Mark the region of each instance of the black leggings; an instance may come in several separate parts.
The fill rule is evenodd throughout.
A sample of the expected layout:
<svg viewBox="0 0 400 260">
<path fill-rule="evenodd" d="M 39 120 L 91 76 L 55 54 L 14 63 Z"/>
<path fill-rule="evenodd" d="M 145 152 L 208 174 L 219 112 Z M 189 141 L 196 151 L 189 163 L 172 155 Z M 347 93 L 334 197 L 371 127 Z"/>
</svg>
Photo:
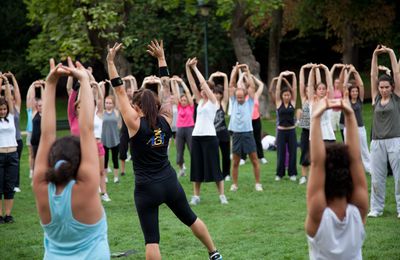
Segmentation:
<svg viewBox="0 0 400 260">
<path fill-rule="evenodd" d="M 172 174 L 168 179 L 159 182 L 146 184 L 135 184 L 134 199 L 141 226 L 145 240 L 145 244 L 154 243 L 158 244 L 160 240 L 159 227 L 159 220 L 158 216 L 159 206 L 164 203 L 169 207 L 179 220 L 189 227 L 196 221 L 197 217 L 188 204 L 185 192 L 177 179 L 176 174 Z"/>
<path fill-rule="evenodd" d="M 16 182 L 15 187 L 20 187 L 20 163 L 23 147 L 23 141 L 24 140 L 20 139 L 18 141 L 17 139 L 18 148 L 17 146 L 18 160 L 18 173 Z"/>
<path fill-rule="evenodd" d="M 231 162 L 230 155 L 230 141 L 223 141 L 219 140 L 219 147 L 221 152 L 222 158 L 222 174 L 224 178 L 229 175 L 230 175 L 230 166 Z"/>
<path fill-rule="evenodd" d="M 104 145 L 105 153 L 105 158 L 104 162 L 105 168 L 106 170 L 108 166 L 109 154 L 109 150 L 111 150 L 112 156 L 112 158 L 114 169 L 119 169 L 118 152 L 119 154 L 119 143 L 118 145 L 110 148 L 105 146 Z"/>
</svg>

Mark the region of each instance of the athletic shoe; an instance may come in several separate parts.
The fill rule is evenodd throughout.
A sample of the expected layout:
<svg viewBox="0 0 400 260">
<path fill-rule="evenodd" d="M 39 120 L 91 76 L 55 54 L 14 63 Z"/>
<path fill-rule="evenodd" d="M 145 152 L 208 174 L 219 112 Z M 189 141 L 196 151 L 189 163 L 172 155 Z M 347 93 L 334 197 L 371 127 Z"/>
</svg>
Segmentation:
<svg viewBox="0 0 400 260">
<path fill-rule="evenodd" d="M 4 222 L 7 223 L 14 223 L 14 220 L 12 216 L 10 215 L 8 216 L 7 214 L 4 218 Z"/>
<path fill-rule="evenodd" d="M 106 202 L 110 202 L 111 200 L 107 193 L 105 193 L 101 195 L 101 199 Z"/>
<path fill-rule="evenodd" d="M 244 165 L 245 164 L 245 160 L 241 159 L 240 160 L 239 166 L 240 165 Z"/>
<path fill-rule="evenodd" d="M 400 213 L 398 213 L 397 218 L 399 218 L 400 220 Z"/>
<path fill-rule="evenodd" d="M 372 211 L 370 211 L 367 216 L 369 217 L 376 218 L 382 216 L 383 214 L 382 212 Z"/>
<path fill-rule="evenodd" d="M 228 204 L 228 201 L 225 195 L 220 195 L 219 197 L 221 204 Z"/>
<path fill-rule="evenodd" d="M 111 173 L 112 171 L 108 166 L 107 171 L 107 173 Z"/>
<path fill-rule="evenodd" d="M 32 179 L 33 175 L 33 171 L 34 170 L 30 169 L 29 174 L 29 178 Z"/>
<path fill-rule="evenodd" d="M 263 191 L 263 188 L 261 183 L 256 183 L 255 186 L 255 190 L 258 191 Z"/>
<path fill-rule="evenodd" d="M 105 177 L 105 183 L 108 183 L 108 177 Z"/>
<path fill-rule="evenodd" d="M 231 181 L 231 177 L 228 175 L 223 179 L 226 181 Z"/>
<path fill-rule="evenodd" d="M 119 178 L 118 177 L 114 177 L 114 183 L 119 183 Z"/>
<path fill-rule="evenodd" d="M 216 250 L 216 251 L 209 253 L 209 260 L 221 260 L 223 259 L 220 253 Z"/>
<path fill-rule="evenodd" d="M 302 176 L 299 181 L 299 184 L 301 184 L 299 185 L 306 184 L 307 180 L 308 179 L 304 176 Z"/>
<path fill-rule="evenodd" d="M 291 181 L 295 182 L 297 179 L 295 175 L 289 177 L 290 181 Z"/>
<path fill-rule="evenodd" d="M 125 176 L 125 172 L 121 172 L 121 176 Z"/>
<path fill-rule="evenodd" d="M 126 162 L 131 160 L 131 155 L 128 154 L 127 157 L 126 161 L 125 159 Z"/>
<path fill-rule="evenodd" d="M 17 193 L 21 192 L 21 189 L 19 187 L 15 187 L 14 190 L 14 192 L 18 192 Z"/>
<path fill-rule="evenodd" d="M 178 177 L 182 177 L 186 176 L 185 169 L 183 168 L 181 169 L 180 170 L 178 174 Z"/>
<path fill-rule="evenodd" d="M 276 176 L 275 179 L 275 181 L 281 181 L 283 179 L 279 176 Z"/>
<path fill-rule="evenodd" d="M 5 222 L 3 216 L 0 216 L 0 224 L 4 224 Z"/>
<path fill-rule="evenodd" d="M 262 164 L 267 164 L 268 162 L 266 158 L 261 158 L 260 161 Z"/>
<path fill-rule="evenodd" d="M 235 192 L 238 190 L 238 186 L 234 184 L 232 184 L 230 188 L 230 191 Z"/>
<path fill-rule="evenodd" d="M 198 205 L 200 202 L 200 197 L 198 196 L 192 196 L 190 203 L 190 205 Z"/>
<path fill-rule="evenodd" d="M 185 170 L 187 169 L 184 163 L 183 163 L 182 167 L 184 171 Z"/>
</svg>

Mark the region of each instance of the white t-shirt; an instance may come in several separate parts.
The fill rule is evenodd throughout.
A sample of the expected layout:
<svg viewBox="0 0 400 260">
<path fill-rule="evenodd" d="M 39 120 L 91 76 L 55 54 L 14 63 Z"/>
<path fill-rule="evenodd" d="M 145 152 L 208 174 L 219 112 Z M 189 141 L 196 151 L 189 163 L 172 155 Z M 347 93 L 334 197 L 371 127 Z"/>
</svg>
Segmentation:
<svg viewBox="0 0 400 260">
<path fill-rule="evenodd" d="M 268 150 L 269 147 L 277 145 L 276 144 L 276 137 L 270 135 L 266 135 L 266 136 L 262 138 L 261 142 L 262 144 L 263 150 Z"/>
<path fill-rule="evenodd" d="M 94 118 L 94 134 L 95 138 L 100 139 L 101 139 L 102 133 L 102 126 L 103 122 L 102 118 L 101 118 L 96 114 L 98 113 L 95 113 Z"/>
<path fill-rule="evenodd" d="M 307 236 L 309 247 L 309 256 L 311 260 L 323 259 L 348 260 L 346 259 L 359 260 L 363 259 L 361 250 L 365 236 L 365 232 L 360 213 L 357 207 L 349 203 L 346 210 L 346 217 L 341 221 L 332 210 L 328 207 L 324 210 L 319 228 L 315 236 L 313 237 Z"/>
<path fill-rule="evenodd" d="M 9 113 L 7 117 L 8 122 L 3 118 L 0 122 L 0 148 L 15 147 L 19 146 L 18 145 L 16 141 L 16 131 L 14 121 L 14 115 L 13 115 Z"/>
<path fill-rule="evenodd" d="M 203 101 L 205 100 L 201 99 L 198 104 L 197 109 L 197 113 L 195 125 L 192 134 L 192 136 L 216 136 L 216 132 L 214 124 L 214 119 L 217 111 L 219 107 L 217 103 L 213 104 L 209 99 L 204 105 Z"/>
</svg>

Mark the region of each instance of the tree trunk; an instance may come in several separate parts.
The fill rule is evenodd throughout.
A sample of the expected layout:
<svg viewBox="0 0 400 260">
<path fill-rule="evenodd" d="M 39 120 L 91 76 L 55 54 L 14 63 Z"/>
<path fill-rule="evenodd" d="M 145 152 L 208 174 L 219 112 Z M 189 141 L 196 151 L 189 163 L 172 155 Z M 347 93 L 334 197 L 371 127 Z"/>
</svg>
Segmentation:
<svg viewBox="0 0 400 260">
<path fill-rule="evenodd" d="M 350 23 L 346 26 L 345 27 L 345 31 L 342 39 L 343 51 L 342 60 L 344 64 L 352 64 L 356 66 L 357 60 L 356 62 L 357 51 L 358 51 L 356 47 L 355 46 L 353 39 L 354 39 L 354 31 Z"/>
<path fill-rule="evenodd" d="M 274 77 L 278 76 L 280 70 L 279 65 L 280 49 L 280 45 L 282 34 L 283 9 L 279 8 L 272 11 L 272 18 L 271 27 L 269 33 L 269 42 L 268 61 L 267 78 L 268 82 L 268 86 Z M 269 96 L 273 102 L 270 102 L 270 109 L 274 109 L 274 100 L 275 100 L 274 96 Z"/>
<path fill-rule="evenodd" d="M 232 22 L 230 31 L 230 35 L 233 45 L 236 57 L 239 63 L 243 63 L 248 65 L 251 72 L 255 76 L 260 79 L 259 72 L 260 74 L 260 65 L 257 61 L 254 56 L 248 40 L 245 25 L 245 23 L 249 16 L 245 14 L 246 5 L 245 1 L 236 1 L 235 9 L 232 14 Z M 260 112 L 262 116 L 269 117 L 268 102 L 267 92 L 265 87 L 263 94 L 260 98 Z"/>
</svg>

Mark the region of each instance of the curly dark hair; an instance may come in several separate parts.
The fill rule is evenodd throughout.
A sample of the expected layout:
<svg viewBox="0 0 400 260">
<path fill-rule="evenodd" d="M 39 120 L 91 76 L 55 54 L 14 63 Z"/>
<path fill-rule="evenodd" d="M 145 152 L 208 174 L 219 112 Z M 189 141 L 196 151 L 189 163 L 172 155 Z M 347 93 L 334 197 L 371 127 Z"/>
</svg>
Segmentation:
<svg viewBox="0 0 400 260">
<path fill-rule="evenodd" d="M 81 160 L 81 156 L 80 141 L 79 137 L 71 136 L 66 136 L 55 141 L 50 149 L 48 157 L 48 163 L 50 167 L 46 173 L 46 180 L 55 184 L 56 185 L 60 185 L 68 183 L 71 179 L 76 179 L 78 169 L 80 165 Z M 66 161 L 55 168 L 56 163 L 62 160 Z"/>
<path fill-rule="evenodd" d="M 352 193 L 353 189 L 353 184 L 350 171 L 350 163 L 348 147 L 347 145 L 336 143 L 326 144 L 326 151 L 325 170 L 326 174 L 325 185 L 325 195 L 328 201 L 334 198 L 341 198 L 345 197 L 349 199 Z"/>
</svg>

